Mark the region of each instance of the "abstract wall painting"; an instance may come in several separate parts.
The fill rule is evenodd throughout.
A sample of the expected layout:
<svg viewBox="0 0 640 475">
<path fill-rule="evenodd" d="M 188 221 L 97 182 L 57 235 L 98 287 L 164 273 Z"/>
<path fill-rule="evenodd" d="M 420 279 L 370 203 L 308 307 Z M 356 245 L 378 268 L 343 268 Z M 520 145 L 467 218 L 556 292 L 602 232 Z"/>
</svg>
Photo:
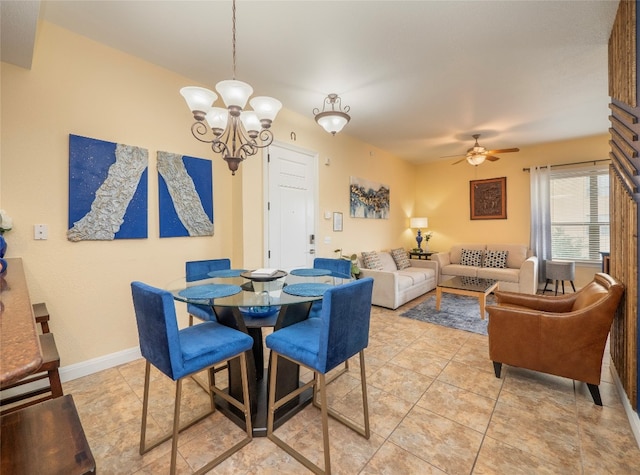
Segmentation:
<svg viewBox="0 0 640 475">
<path fill-rule="evenodd" d="M 138 147 L 94 139 L 70 134 L 69 139 L 69 209 L 67 238 L 71 241 L 128 239 L 147 238 L 148 229 L 147 214 L 148 185 L 147 180 L 148 158 L 148 150 Z"/>
<path fill-rule="evenodd" d="M 213 236 L 213 204 L 212 161 L 203 159 L 185 156 L 173 153 L 158 151 L 157 156 L 160 226 L 160 237 L 201 236 Z"/>
<path fill-rule="evenodd" d="M 390 191 L 388 186 L 383 184 L 378 183 L 355 177 L 350 177 L 350 216 L 358 218 L 385 219 L 389 218 L 390 201 L 389 200 Z"/>
</svg>

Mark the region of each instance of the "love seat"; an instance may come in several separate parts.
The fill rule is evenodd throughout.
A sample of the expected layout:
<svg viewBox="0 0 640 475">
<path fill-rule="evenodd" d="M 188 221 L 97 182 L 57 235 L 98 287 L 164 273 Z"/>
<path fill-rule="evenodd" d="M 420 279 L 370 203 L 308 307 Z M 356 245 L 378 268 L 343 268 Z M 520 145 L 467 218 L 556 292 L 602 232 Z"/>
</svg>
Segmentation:
<svg viewBox="0 0 640 475">
<path fill-rule="evenodd" d="M 410 259 L 406 249 L 395 249 L 390 251 L 381 251 L 363 252 L 358 258 L 358 265 L 360 269 L 360 277 L 370 277 L 374 279 L 372 301 L 373 305 L 394 309 L 434 289 L 437 284 L 438 265 L 436 261 Z"/>
<path fill-rule="evenodd" d="M 450 251 L 433 254 L 430 259 L 437 261 L 439 274 L 438 283 L 455 276 L 465 276 L 499 280 L 499 290 L 531 294 L 536 294 L 538 282 L 538 260 L 524 244 L 457 244 L 451 247 Z"/>
</svg>

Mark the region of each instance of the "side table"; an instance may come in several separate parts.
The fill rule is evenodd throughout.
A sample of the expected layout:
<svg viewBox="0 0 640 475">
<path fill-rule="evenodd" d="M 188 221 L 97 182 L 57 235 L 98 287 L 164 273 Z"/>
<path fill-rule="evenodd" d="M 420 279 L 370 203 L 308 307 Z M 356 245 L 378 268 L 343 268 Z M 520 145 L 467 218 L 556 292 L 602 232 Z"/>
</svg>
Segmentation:
<svg viewBox="0 0 640 475">
<path fill-rule="evenodd" d="M 545 260 L 545 264 L 546 270 L 545 275 L 546 279 L 545 286 L 543 290 L 543 294 L 545 293 L 549 282 L 555 279 L 555 296 L 558 292 L 558 284 L 560 280 L 562 283 L 562 292 L 564 295 L 564 281 L 569 280 L 574 292 L 576 291 L 573 281 L 575 277 L 575 262 L 571 261 L 561 261 Z"/>
<path fill-rule="evenodd" d="M 409 251 L 410 258 L 419 260 L 422 259 L 429 260 L 431 255 L 437 253 L 436 251 L 429 251 L 419 252 Z"/>
</svg>

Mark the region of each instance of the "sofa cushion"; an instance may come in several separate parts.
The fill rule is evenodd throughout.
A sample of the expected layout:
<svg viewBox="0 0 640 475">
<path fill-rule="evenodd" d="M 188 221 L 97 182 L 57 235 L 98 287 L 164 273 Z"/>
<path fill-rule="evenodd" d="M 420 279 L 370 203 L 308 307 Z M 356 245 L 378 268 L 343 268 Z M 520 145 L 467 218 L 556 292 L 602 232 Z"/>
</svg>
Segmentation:
<svg viewBox="0 0 640 475">
<path fill-rule="evenodd" d="M 483 263 L 483 267 L 492 268 L 505 268 L 508 266 L 506 265 L 507 259 L 508 251 L 502 251 L 486 250 L 484 256 Z"/>
<path fill-rule="evenodd" d="M 426 281 L 430 278 L 435 278 L 435 270 L 428 268 L 419 268 L 411 267 L 401 271 L 397 271 L 398 290 L 401 291 L 408 289 L 416 285 Z"/>
<path fill-rule="evenodd" d="M 361 252 L 363 264 L 366 269 L 382 270 L 382 265 L 379 258 L 377 251 L 372 251 L 368 252 Z"/>
<path fill-rule="evenodd" d="M 479 250 L 463 249 L 461 255 L 460 264 L 468 266 L 481 267 L 483 251 Z"/>
<path fill-rule="evenodd" d="M 396 264 L 394 260 L 389 252 L 378 252 L 378 257 L 380 265 L 380 270 L 391 272 L 395 272 L 398 270 Z"/>
<path fill-rule="evenodd" d="M 520 275 L 520 269 L 502 268 L 497 268 L 483 267 L 478 269 L 477 274 L 478 278 L 490 279 L 499 280 L 505 282 L 511 282 L 518 283 Z"/>
<path fill-rule="evenodd" d="M 392 249 L 391 254 L 398 270 L 402 270 L 407 268 L 411 266 L 409 259 L 409 256 L 406 250 L 402 248 Z"/>
<path fill-rule="evenodd" d="M 526 245 L 520 244 L 487 244 L 487 250 L 502 250 L 508 252 L 507 259 L 507 267 L 512 268 L 519 269 L 527 258 L 528 249 Z"/>
<path fill-rule="evenodd" d="M 461 255 L 463 249 L 474 250 L 481 250 L 481 251 L 485 250 L 486 246 L 485 244 L 461 244 L 457 245 L 452 245 L 450 252 L 450 262 L 453 264 L 461 264 Z"/>
</svg>

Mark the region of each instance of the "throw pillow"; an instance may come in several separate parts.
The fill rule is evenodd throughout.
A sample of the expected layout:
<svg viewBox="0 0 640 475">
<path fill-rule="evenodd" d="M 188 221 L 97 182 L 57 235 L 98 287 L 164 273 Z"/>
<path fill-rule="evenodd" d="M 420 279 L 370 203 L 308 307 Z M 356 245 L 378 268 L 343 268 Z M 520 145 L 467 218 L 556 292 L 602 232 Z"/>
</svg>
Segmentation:
<svg viewBox="0 0 640 475">
<path fill-rule="evenodd" d="M 482 262 L 482 258 L 483 252 L 482 250 L 475 250 L 463 249 L 461 254 L 461 258 L 460 263 L 462 265 L 480 267 Z"/>
<path fill-rule="evenodd" d="M 372 251 L 370 252 L 362 252 L 362 257 L 363 263 L 365 268 L 369 269 L 378 270 L 383 270 L 383 268 L 378 255 L 376 251 Z"/>
<path fill-rule="evenodd" d="M 497 251 L 487 250 L 485 253 L 483 266 L 489 268 L 505 268 L 507 267 L 506 263 L 507 259 L 508 251 Z"/>
<path fill-rule="evenodd" d="M 410 267 L 411 266 L 408 253 L 405 249 L 401 248 L 396 249 L 392 249 L 391 254 L 398 270 L 402 270 Z"/>
</svg>

